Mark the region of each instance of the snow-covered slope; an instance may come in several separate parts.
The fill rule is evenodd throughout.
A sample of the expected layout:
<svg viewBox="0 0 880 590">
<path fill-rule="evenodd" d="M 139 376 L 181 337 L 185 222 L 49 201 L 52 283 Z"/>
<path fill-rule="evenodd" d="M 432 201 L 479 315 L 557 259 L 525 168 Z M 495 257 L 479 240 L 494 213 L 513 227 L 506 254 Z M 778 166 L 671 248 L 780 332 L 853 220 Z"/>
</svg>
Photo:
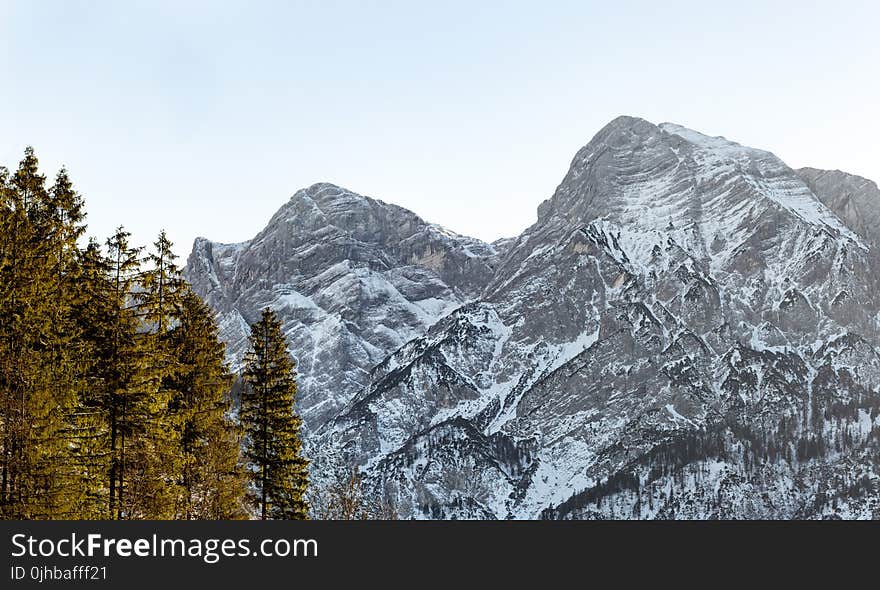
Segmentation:
<svg viewBox="0 0 880 590">
<path fill-rule="evenodd" d="M 364 385 L 369 370 L 409 340 L 424 333 L 430 325 L 469 299 L 476 297 L 492 272 L 494 247 L 427 223 L 411 212 L 328 184 L 318 184 L 297 192 L 272 218 L 265 229 L 246 243 L 225 245 L 198 238 L 187 262 L 186 275 L 196 291 L 218 311 L 222 337 L 227 343 L 232 365 L 238 369 L 247 346 L 248 326 L 266 305 L 277 311 L 298 364 L 300 408 L 308 428 L 319 425 Z"/>
<path fill-rule="evenodd" d="M 835 185 L 819 200 L 815 182 L 768 153 L 676 126 L 622 116 L 608 124 L 576 156 L 554 195 L 539 206 L 537 222 L 518 237 L 480 248 L 454 241 L 450 251 L 476 251 L 474 275 L 456 271 L 453 277 L 474 277 L 464 284 L 439 274 L 451 294 L 447 308 L 422 322 L 410 322 L 383 354 L 364 357 L 353 380 L 350 360 L 325 357 L 313 362 L 329 384 L 335 379 L 358 385 L 343 396 L 320 393 L 310 402 L 328 405 L 310 434 L 313 448 L 329 448 L 364 469 L 373 490 L 391 498 L 404 518 L 656 518 L 878 516 L 880 388 L 878 257 L 870 235 L 824 204 L 834 201 Z M 278 269 L 277 284 L 288 284 L 291 271 L 261 262 L 269 253 L 242 266 L 243 247 L 220 247 L 199 288 L 223 314 L 277 300 L 212 299 L 212 293 L 227 292 L 224 267 Z M 331 293 L 322 308 L 348 304 L 345 293 Z M 383 303 L 387 318 L 402 312 Z M 309 353 L 304 338 L 292 348 Z M 303 249 L 316 239 L 303 237 Z"/>
</svg>

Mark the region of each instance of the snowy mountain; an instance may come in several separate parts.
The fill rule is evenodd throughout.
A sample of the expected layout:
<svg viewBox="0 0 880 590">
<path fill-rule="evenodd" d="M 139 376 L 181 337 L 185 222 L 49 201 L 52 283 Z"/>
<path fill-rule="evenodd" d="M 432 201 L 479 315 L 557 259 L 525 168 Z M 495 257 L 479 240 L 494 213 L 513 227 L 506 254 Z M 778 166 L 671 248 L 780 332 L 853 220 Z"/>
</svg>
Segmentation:
<svg viewBox="0 0 880 590">
<path fill-rule="evenodd" d="M 367 381 L 368 371 L 409 340 L 424 333 L 438 319 L 479 294 L 492 273 L 496 251 L 491 245 L 458 235 L 424 221 L 407 210 L 327 184 L 317 184 L 295 194 L 272 218 L 265 229 L 251 240 L 240 244 L 220 244 L 197 238 L 185 272 L 194 289 L 218 312 L 222 337 L 227 344 L 233 368 L 239 368 L 247 345 L 248 325 L 259 317 L 260 310 L 268 305 L 278 312 L 300 372 L 299 403 L 307 427 L 318 424 L 345 404 Z"/>
<path fill-rule="evenodd" d="M 796 171 L 817 197 L 840 217 L 846 225 L 873 245 L 880 245 L 880 191 L 876 183 L 858 176 L 839 171 L 830 171 L 811 168 L 803 168 Z"/>
<path fill-rule="evenodd" d="M 518 237 L 488 245 L 440 230 L 404 210 L 324 184 L 299 192 L 252 242 L 231 247 L 198 240 L 186 270 L 196 289 L 219 311 L 234 360 L 241 357 L 245 325 L 264 304 L 280 309 L 300 368 L 304 411 L 313 448 L 332 449 L 364 469 L 374 492 L 391 498 L 404 518 L 753 518 L 880 517 L 880 356 L 880 303 L 874 219 L 880 212 L 875 185 L 841 173 L 791 169 L 772 154 L 676 126 L 622 116 L 608 124 L 576 156 L 554 195 L 539 206 L 537 222 Z"/>
</svg>

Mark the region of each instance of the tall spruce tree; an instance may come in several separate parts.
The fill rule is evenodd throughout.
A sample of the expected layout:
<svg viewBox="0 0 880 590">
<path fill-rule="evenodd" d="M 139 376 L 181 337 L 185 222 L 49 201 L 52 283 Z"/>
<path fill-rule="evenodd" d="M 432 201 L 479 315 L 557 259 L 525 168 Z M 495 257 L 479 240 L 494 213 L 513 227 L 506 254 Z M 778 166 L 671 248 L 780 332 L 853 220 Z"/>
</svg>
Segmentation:
<svg viewBox="0 0 880 590">
<path fill-rule="evenodd" d="M 116 400 L 111 388 L 116 379 L 116 370 L 114 350 L 118 301 L 115 296 L 115 285 L 111 278 L 111 265 L 97 241 L 91 239 L 79 255 L 78 296 L 74 302 L 74 316 L 76 320 L 78 338 L 75 346 L 78 352 L 81 387 L 76 411 L 71 422 L 72 436 L 72 462 L 77 472 L 79 499 L 76 518 L 84 519 L 104 519 L 113 517 L 109 501 L 111 463 L 115 456 L 111 444 L 113 405 Z"/>
<path fill-rule="evenodd" d="M 41 233 L 45 238 L 47 268 L 46 273 L 49 300 L 45 306 L 52 325 L 44 335 L 48 365 L 43 372 L 49 379 L 49 397 L 55 405 L 51 411 L 56 415 L 50 422 L 54 426 L 44 431 L 45 443 L 51 447 L 42 493 L 53 498 L 51 507 L 43 517 L 71 517 L 79 514 L 82 498 L 82 488 L 78 486 L 78 472 L 72 458 L 75 430 L 74 421 L 79 399 L 86 385 L 81 365 L 87 360 L 78 344 L 81 340 L 76 315 L 76 302 L 80 295 L 80 253 L 77 242 L 85 231 L 85 215 L 81 197 L 75 190 L 66 170 L 62 168 L 55 177 L 54 183 L 47 193 L 41 221 Z"/>
<path fill-rule="evenodd" d="M 0 166 L 0 518 L 242 518 L 245 477 L 241 457 L 242 430 L 229 419 L 231 381 L 213 313 L 184 283 L 170 244 L 163 231 L 145 261 L 121 226 L 106 243 L 106 254 L 94 239 L 81 249 L 77 243 L 85 231 L 83 202 L 63 168 L 48 189 L 31 147 L 14 174 Z M 295 502 L 280 482 L 285 474 L 297 474 L 298 446 L 293 446 L 294 456 L 283 450 L 273 457 L 273 479 L 266 488 L 277 499 L 273 514 L 296 515 Z M 288 423 L 272 418 L 272 431 L 298 433 L 299 420 Z"/>
<path fill-rule="evenodd" d="M 225 362 L 225 346 L 219 339 L 214 313 L 198 296 L 186 289 L 181 296 L 177 324 L 171 332 L 171 347 L 178 364 L 176 370 L 167 380 L 166 387 L 174 393 L 168 408 L 175 430 L 175 450 L 180 459 L 176 466 L 175 481 L 178 487 L 176 517 L 184 519 L 231 519 L 244 517 L 245 476 L 240 459 L 241 432 L 228 416 L 232 401 L 230 393 L 233 378 Z"/>
<path fill-rule="evenodd" d="M 67 477 L 71 474 L 67 468 L 66 422 L 74 404 L 75 392 L 67 377 L 72 369 L 65 331 L 70 314 L 65 279 L 66 264 L 74 259 L 68 255 L 71 234 L 77 234 L 81 220 L 71 186 L 60 182 L 50 190 L 38 168 L 38 161 L 32 148 L 27 148 L 18 169 L 11 176 L 4 168 L 0 173 L 0 397 L 0 515 L 11 518 L 47 518 L 70 513 Z M 55 196 L 67 196 L 71 199 L 56 200 Z"/>
<path fill-rule="evenodd" d="M 152 266 L 142 274 L 143 290 L 140 294 L 140 307 L 143 319 L 151 327 L 154 334 L 164 337 L 179 314 L 184 292 L 184 281 L 181 275 L 181 271 L 176 262 L 177 257 L 172 250 L 173 244 L 162 229 L 154 245 L 154 250 L 148 254 L 145 261 Z"/>
<path fill-rule="evenodd" d="M 137 429 L 133 434 L 128 455 L 128 462 L 133 468 L 129 476 L 128 512 L 131 516 L 150 518 L 173 518 L 176 514 L 175 510 L 177 491 L 175 480 L 184 459 L 176 442 L 176 416 L 168 407 L 175 395 L 171 380 L 178 370 L 179 364 L 172 342 L 172 329 L 179 321 L 184 284 L 170 241 L 163 230 L 143 261 L 148 266 L 140 273 L 134 300 L 141 325 L 138 333 L 139 349 L 149 367 L 150 379 L 141 382 L 143 389 L 139 396 Z"/>
<path fill-rule="evenodd" d="M 144 432 L 150 413 L 148 409 L 152 377 L 139 332 L 139 321 L 134 291 L 139 271 L 139 248 L 129 245 L 130 233 L 120 227 L 107 241 L 113 314 L 110 320 L 108 349 L 104 353 L 108 361 L 106 400 L 105 405 L 110 436 L 109 494 L 108 501 L 109 517 L 117 519 L 136 517 L 126 490 L 128 476 L 134 477 L 140 468 L 136 463 L 139 439 Z"/>
<path fill-rule="evenodd" d="M 251 326 L 250 343 L 251 349 L 246 356 L 244 374 L 247 385 L 242 394 L 240 417 L 246 436 L 246 455 L 250 464 L 250 472 L 253 489 L 252 502 L 261 519 L 306 519 L 309 511 L 305 497 L 308 485 L 308 461 L 301 456 L 302 445 L 300 438 L 301 419 L 293 412 L 296 392 L 296 376 L 294 363 L 288 352 L 280 322 L 274 312 L 266 308 L 258 322 Z"/>
</svg>

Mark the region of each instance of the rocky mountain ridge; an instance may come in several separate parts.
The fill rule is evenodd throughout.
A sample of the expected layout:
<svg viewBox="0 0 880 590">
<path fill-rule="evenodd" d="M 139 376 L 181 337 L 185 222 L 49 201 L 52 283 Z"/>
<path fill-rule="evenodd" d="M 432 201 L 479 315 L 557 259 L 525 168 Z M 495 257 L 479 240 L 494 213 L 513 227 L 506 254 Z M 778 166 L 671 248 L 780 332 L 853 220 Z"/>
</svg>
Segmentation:
<svg viewBox="0 0 880 590">
<path fill-rule="evenodd" d="M 446 313 L 477 296 L 490 275 L 497 253 L 493 246 L 425 222 L 412 212 L 324 183 L 297 192 L 272 218 L 265 229 L 251 240 L 240 244 L 218 244 L 199 237 L 187 261 L 186 274 L 195 289 L 219 314 L 222 337 L 227 344 L 233 369 L 239 368 L 247 345 L 248 324 L 256 319 L 263 307 L 270 306 L 279 313 L 298 364 L 300 376 L 300 409 L 308 426 L 319 422 L 341 406 L 363 385 L 366 372 L 403 344 L 422 333 Z"/>
<path fill-rule="evenodd" d="M 880 516 L 878 465 L 880 303 L 873 218 L 880 214 L 875 185 L 838 173 L 791 169 L 772 154 L 675 126 L 622 116 L 608 124 L 576 156 L 554 195 L 539 206 L 537 222 L 516 238 L 494 246 L 445 232 L 402 210 L 326 184 L 299 191 L 252 242 L 230 247 L 197 240 L 186 271 L 195 288 L 219 311 L 233 359 L 240 354 L 246 319 L 266 304 L 280 310 L 301 371 L 303 408 L 312 447 L 335 449 L 334 457 L 363 467 L 372 491 L 393 501 L 404 518 L 791 518 Z"/>
</svg>

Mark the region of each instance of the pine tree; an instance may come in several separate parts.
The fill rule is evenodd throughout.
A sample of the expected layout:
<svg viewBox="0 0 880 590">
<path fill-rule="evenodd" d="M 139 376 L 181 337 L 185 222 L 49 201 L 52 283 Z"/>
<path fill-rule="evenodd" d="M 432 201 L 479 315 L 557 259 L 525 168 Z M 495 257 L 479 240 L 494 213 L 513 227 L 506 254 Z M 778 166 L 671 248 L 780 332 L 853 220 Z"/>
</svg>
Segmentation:
<svg viewBox="0 0 880 590">
<path fill-rule="evenodd" d="M 45 239 L 47 300 L 43 313 L 47 313 L 51 324 L 44 336 L 45 352 L 48 365 L 43 367 L 43 373 L 49 380 L 48 398 L 54 406 L 50 411 L 52 416 L 42 433 L 48 459 L 44 467 L 42 494 L 51 499 L 51 504 L 44 514 L 46 518 L 69 518 L 78 514 L 81 501 L 81 489 L 78 485 L 78 472 L 72 460 L 73 445 L 75 433 L 74 420 L 79 398 L 85 386 L 82 365 L 85 360 L 79 347 L 80 338 L 75 305 L 80 287 L 80 253 L 77 242 L 85 231 L 85 215 L 81 198 L 75 190 L 66 170 L 62 168 L 58 173 L 42 207 L 39 232 Z"/>
<path fill-rule="evenodd" d="M 139 511 L 126 496 L 127 486 L 136 488 L 140 480 L 135 476 L 144 469 L 136 463 L 139 457 L 139 438 L 143 433 L 150 414 L 148 408 L 152 377 L 149 373 L 147 359 L 143 349 L 143 343 L 138 333 L 139 324 L 134 296 L 134 290 L 139 268 L 139 248 L 129 246 L 130 234 L 121 227 L 107 240 L 113 316 L 110 320 L 107 347 L 104 352 L 108 368 L 106 398 L 104 405 L 109 431 L 110 466 L 108 476 L 108 501 L 109 517 L 118 519 L 135 517 Z M 126 481 L 129 475 L 133 482 Z"/>
<path fill-rule="evenodd" d="M 31 249 L 40 242 L 34 222 L 36 215 L 35 201 L 45 195 L 44 178 L 37 175 L 36 160 L 32 150 L 28 148 L 17 172 L 12 176 L 4 169 L 0 175 L 2 195 L 2 244 L 0 250 L 0 330 L 2 330 L 0 384 L 3 394 L 2 420 L 3 434 L 2 464 L 0 468 L 0 504 L 4 518 L 28 518 L 30 510 L 25 504 L 30 468 L 29 461 L 33 459 L 34 449 L 29 448 L 27 425 L 32 415 L 31 404 L 40 367 L 34 350 L 36 321 L 33 297 L 42 283 L 39 271 L 39 258 Z"/>
<path fill-rule="evenodd" d="M 115 326 L 118 310 L 114 284 L 111 280 L 111 261 L 104 256 L 98 242 L 92 239 L 79 255 L 77 296 L 73 305 L 77 326 L 78 339 L 75 345 L 78 352 L 80 377 L 82 384 L 76 410 L 71 421 L 72 435 L 71 440 L 72 458 L 77 474 L 76 488 L 80 491 L 76 511 L 77 518 L 96 519 L 112 517 L 109 504 L 109 476 L 113 454 L 111 448 L 111 427 L 112 405 L 115 399 L 110 389 L 111 383 L 115 378 L 115 367 L 112 361 Z"/>
<path fill-rule="evenodd" d="M 231 382 L 212 311 L 186 287 L 164 231 L 146 261 L 150 268 L 141 273 L 140 249 L 129 245 L 130 235 L 120 227 L 106 243 L 107 253 L 92 239 L 82 250 L 77 243 L 85 232 L 83 202 L 63 168 L 49 188 L 30 147 L 15 173 L 0 167 L 0 518 L 236 518 L 244 516 L 242 499 L 246 491 L 240 450 L 241 430 L 229 418 Z M 296 516 L 296 485 L 304 484 L 305 462 L 298 458 L 298 420 L 291 415 L 286 423 L 274 416 L 267 423 L 283 436 L 292 432 L 296 444 L 271 456 L 273 477 L 266 487 L 274 499 L 273 515 Z M 295 382 L 287 391 L 291 410 Z"/>
<path fill-rule="evenodd" d="M 266 307 L 260 320 L 251 327 L 250 343 L 251 349 L 246 357 L 244 375 L 248 385 L 242 394 L 240 418 L 245 431 L 246 455 L 249 461 L 251 478 L 255 493 L 251 500 L 262 519 L 306 519 L 308 511 L 305 495 L 308 484 L 308 461 L 301 456 L 300 419 L 293 411 L 296 391 L 296 375 L 293 361 L 288 353 L 280 322 L 274 313 Z"/>
<path fill-rule="evenodd" d="M 163 229 L 154 243 L 154 251 L 148 254 L 145 261 L 153 266 L 142 274 L 143 290 L 140 294 L 140 308 L 143 319 L 152 329 L 153 333 L 165 336 L 171 325 L 180 313 L 184 290 L 184 281 L 181 275 L 181 271 L 175 262 L 177 257 L 172 250 L 173 245 L 167 237 Z"/>
<path fill-rule="evenodd" d="M 126 510 L 131 517 L 155 518 L 174 518 L 177 492 L 175 480 L 184 459 L 176 442 L 177 436 L 174 413 L 168 408 L 176 392 L 169 384 L 179 365 L 172 344 L 172 329 L 179 321 L 184 284 L 170 243 L 163 230 L 154 244 L 154 250 L 144 258 L 149 267 L 139 274 L 137 289 L 133 298 L 141 325 L 138 331 L 139 352 L 149 370 L 149 379 L 140 382 L 143 389 L 137 396 L 136 427 L 129 445 L 128 462 L 133 468 L 129 478 L 130 489 Z"/>
<path fill-rule="evenodd" d="M 65 195 L 75 202 L 75 194 L 69 184 L 48 190 L 33 150 L 28 147 L 17 171 L 11 175 L 4 168 L 0 173 L 0 332 L 0 477 L 0 515 L 13 518 L 48 518 L 68 513 L 66 487 L 67 468 L 66 423 L 76 395 L 66 378 L 72 367 L 66 348 L 65 319 L 69 317 L 64 276 L 70 241 L 65 236 L 78 234 L 81 218 L 73 202 L 56 202 L 55 197 Z"/>
<path fill-rule="evenodd" d="M 179 322 L 171 333 L 171 348 L 178 363 L 177 370 L 165 383 L 174 393 L 169 405 L 169 413 L 174 424 L 176 452 L 180 458 L 175 477 L 178 486 L 176 515 L 184 519 L 229 519 L 242 517 L 245 491 L 245 480 L 240 458 L 240 431 L 228 417 L 231 404 L 232 377 L 225 363 L 225 346 L 220 342 L 213 312 L 198 296 L 187 290 L 180 297 Z"/>
<path fill-rule="evenodd" d="M 50 236 L 54 251 L 55 273 L 66 283 L 64 287 L 69 287 L 75 284 L 78 256 L 80 252 L 78 242 L 85 232 L 85 215 L 82 197 L 76 192 L 66 169 L 62 168 L 57 174 L 53 185 L 48 192 L 47 198 L 46 217 L 49 223 L 46 233 Z"/>
</svg>

